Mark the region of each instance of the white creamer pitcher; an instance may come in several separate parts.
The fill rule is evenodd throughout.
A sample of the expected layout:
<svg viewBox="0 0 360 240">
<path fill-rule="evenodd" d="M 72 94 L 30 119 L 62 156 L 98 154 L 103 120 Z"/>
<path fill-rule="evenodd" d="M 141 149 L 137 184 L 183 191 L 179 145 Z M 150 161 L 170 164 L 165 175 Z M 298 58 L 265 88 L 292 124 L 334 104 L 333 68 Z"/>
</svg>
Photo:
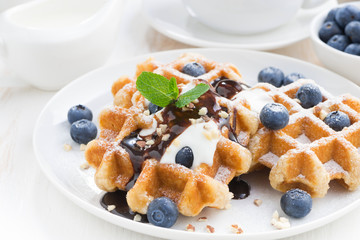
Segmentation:
<svg viewBox="0 0 360 240">
<path fill-rule="evenodd" d="M 122 8 L 122 0 L 40 0 L 23 4 L 10 9 L 0 15 L 0 55 L 10 70 L 22 79 L 43 90 L 56 90 L 83 74 L 104 64 L 108 58 L 116 42 Z"/>
</svg>

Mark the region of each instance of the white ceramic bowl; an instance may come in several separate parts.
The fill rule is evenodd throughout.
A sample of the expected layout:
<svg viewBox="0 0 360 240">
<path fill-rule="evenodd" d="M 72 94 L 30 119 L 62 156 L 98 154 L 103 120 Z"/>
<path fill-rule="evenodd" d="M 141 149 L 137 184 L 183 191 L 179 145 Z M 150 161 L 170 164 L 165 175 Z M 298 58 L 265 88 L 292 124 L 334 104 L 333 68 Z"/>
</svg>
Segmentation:
<svg viewBox="0 0 360 240">
<path fill-rule="evenodd" d="M 329 11 L 327 10 L 317 15 L 313 20 L 310 26 L 310 34 L 313 45 L 316 53 L 321 62 L 329 69 L 342 75 L 360 86 L 360 56 L 357 56 L 345 53 L 329 46 L 325 43 L 320 40 L 318 33 Z M 360 8 L 360 2 L 359 1 L 355 2 L 351 2 L 344 4 L 339 5 L 339 7 L 351 4 Z"/>
</svg>

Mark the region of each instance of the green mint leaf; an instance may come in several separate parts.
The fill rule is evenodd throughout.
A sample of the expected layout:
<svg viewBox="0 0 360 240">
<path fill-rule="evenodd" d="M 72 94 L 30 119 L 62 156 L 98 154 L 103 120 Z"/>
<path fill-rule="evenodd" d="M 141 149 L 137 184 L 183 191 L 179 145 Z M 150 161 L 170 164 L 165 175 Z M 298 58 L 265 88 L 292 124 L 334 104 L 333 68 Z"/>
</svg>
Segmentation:
<svg viewBox="0 0 360 240">
<path fill-rule="evenodd" d="M 142 72 L 137 79 L 136 83 L 136 87 L 139 92 L 147 99 L 152 103 L 157 105 L 161 107 L 165 107 L 175 100 L 177 99 L 178 91 L 176 83 L 176 79 L 172 80 L 173 79 L 169 80 L 163 76 L 150 72 Z M 174 80 L 175 80 L 175 87 L 174 86 Z M 177 95 L 175 88 L 177 89 Z"/>
<path fill-rule="evenodd" d="M 183 94 L 181 94 L 175 104 L 175 106 L 179 108 L 183 107 L 201 96 L 202 95 L 210 89 L 209 85 L 202 83 L 199 84 L 195 86 L 196 87 L 188 91 Z"/>
<path fill-rule="evenodd" d="M 172 95 L 173 99 L 177 99 L 179 95 L 179 89 L 178 89 L 176 80 L 173 76 L 170 80 L 170 90 L 172 93 Z"/>
</svg>

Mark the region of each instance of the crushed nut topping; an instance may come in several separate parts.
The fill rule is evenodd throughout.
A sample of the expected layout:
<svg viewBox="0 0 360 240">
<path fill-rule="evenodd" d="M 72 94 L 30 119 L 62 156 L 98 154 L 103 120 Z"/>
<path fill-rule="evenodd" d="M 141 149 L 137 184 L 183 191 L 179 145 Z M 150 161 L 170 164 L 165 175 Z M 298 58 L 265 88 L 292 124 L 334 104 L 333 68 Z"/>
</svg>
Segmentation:
<svg viewBox="0 0 360 240">
<path fill-rule="evenodd" d="M 170 134 L 166 134 L 162 136 L 162 141 L 166 141 L 170 138 Z"/>
<path fill-rule="evenodd" d="M 66 152 L 71 151 L 72 150 L 72 146 L 68 144 L 64 144 L 64 146 L 63 147 Z"/>
<path fill-rule="evenodd" d="M 80 144 L 80 149 L 81 151 L 85 151 L 86 149 L 86 145 L 84 144 Z"/>
<path fill-rule="evenodd" d="M 196 124 L 196 119 L 190 118 L 189 120 L 192 125 L 195 124 Z"/>
<path fill-rule="evenodd" d="M 166 124 L 160 124 L 159 126 L 161 129 L 162 133 L 166 132 L 167 126 Z"/>
<path fill-rule="evenodd" d="M 152 140 L 147 140 L 146 143 L 146 145 L 150 145 L 149 146 L 154 144 L 155 142 L 155 141 L 151 139 Z"/>
<path fill-rule="evenodd" d="M 162 122 L 164 121 L 164 120 L 162 115 L 160 111 L 158 111 L 155 115 L 161 123 Z"/>
<path fill-rule="evenodd" d="M 206 107 L 202 107 L 199 111 L 198 114 L 201 116 L 206 115 L 208 113 L 208 109 Z"/>
<path fill-rule="evenodd" d="M 90 168 L 90 164 L 89 166 L 88 162 L 84 162 L 84 163 L 80 165 L 80 167 L 82 170 L 86 170 Z"/>
<path fill-rule="evenodd" d="M 321 110 L 319 114 L 319 118 L 322 120 L 324 120 L 328 114 L 325 110 Z"/>
<path fill-rule="evenodd" d="M 271 223 L 275 228 L 280 229 L 278 230 L 290 228 L 290 224 L 289 219 L 288 219 L 284 217 L 280 217 L 278 212 L 276 210 L 273 214 L 271 221 Z"/>
<path fill-rule="evenodd" d="M 108 205 L 107 208 L 108 211 L 111 211 L 115 209 L 117 207 L 114 205 Z"/>
<path fill-rule="evenodd" d="M 210 226 L 211 225 L 206 225 L 206 229 L 208 233 L 214 233 L 215 231 L 214 227 Z"/>
<path fill-rule="evenodd" d="M 145 116 L 149 116 L 150 115 L 150 111 L 148 110 L 146 110 L 143 112 Z"/>
<path fill-rule="evenodd" d="M 140 141 L 142 140 L 136 142 L 136 143 L 140 148 L 144 148 L 146 146 L 146 142 L 144 141 Z"/>
<path fill-rule="evenodd" d="M 225 119 L 228 118 L 229 114 L 228 113 L 224 111 L 220 111 L 218 114 L 220 117 Z"/>
<path fill-rule="evenodd" d="M 232 226 L 231 224 L 231 229 L 233 233 L 238 234 L 244 233 L 243 232 L 242 228 L 237 225 L 238 224 L 233 224 Z"/>
<path fill-rule="evenodd" d="M 162 129 L 161 128 L 157 128 L 156 131 L 158 136 L 161 136 L 162 134 Z"/>
<path fill-rule="evenodd" d="M 135 215 L 133 220 L 137 222 L 140 222 L 142 218 L 141 215 L 137 214 Z"/>
<path fill-rule="evenodd" d="M 255 205 L 259 207 L 260 206 L 261 206 L 263 201 L 259 199 L 255 199 L 254 202 Z"/>
<path fill-rule="evenodd" d="M 191 232 L 195 232 L 195 227 L 193 225 L 189 224 L 186 226 L 186 231 Z"/>
<path fill-rule="evenodd" d="M 208 220 L 207 217 L 199 217 L 197 221 L 200 222 L 206 222 Z"/>
<path fill-rule="evenodd" d="M 196 100 L 191 101 L 196 104 L 200 102 L 199 101 L 198 99 L 194 99 Z"/>
</svg>

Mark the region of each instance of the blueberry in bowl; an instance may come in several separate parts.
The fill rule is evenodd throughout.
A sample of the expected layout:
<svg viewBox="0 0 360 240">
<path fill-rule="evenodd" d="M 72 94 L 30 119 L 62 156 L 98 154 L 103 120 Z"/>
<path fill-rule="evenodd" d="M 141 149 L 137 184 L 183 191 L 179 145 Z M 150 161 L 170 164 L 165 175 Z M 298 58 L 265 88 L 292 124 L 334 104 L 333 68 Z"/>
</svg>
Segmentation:
<svg viewBox="0 0 360 240">
<path fill-rule="evenodd" d="M 360 16 L 360 2 L 349 2 L 351 3 L 340 4 L 337 8 L 330 11 L 329 10 L 325 10 L 314 17 L 310 26 L 310 33 L 311 39 L 316 55 L 325 67 L 341 75 L 358 84 L 360 84 L 360 79 L 358 76 L 358 69 L 360 65 L 359 48 L 356 44 L 360 37 L 360 24 L 358 24 Z M 326 30 L 326 26 L 330 27 Z M 327 25 L 330 22 L 332 24 Z"/>
</svg>

